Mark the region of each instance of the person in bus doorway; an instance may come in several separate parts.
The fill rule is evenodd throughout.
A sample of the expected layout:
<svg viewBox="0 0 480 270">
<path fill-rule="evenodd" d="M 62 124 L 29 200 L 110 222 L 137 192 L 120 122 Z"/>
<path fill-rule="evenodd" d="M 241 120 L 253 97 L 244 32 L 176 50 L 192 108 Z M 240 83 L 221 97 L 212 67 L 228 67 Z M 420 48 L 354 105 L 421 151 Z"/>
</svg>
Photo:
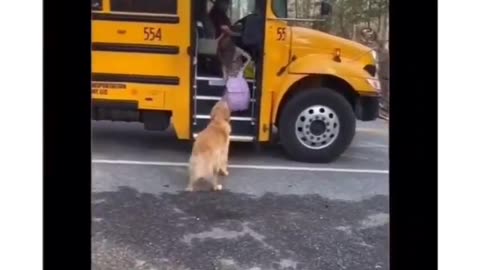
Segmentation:
<svg viewBox="0 0 480 270">
<path fill-rule="evenodd" d="M 244 77 L 244 71 L 251 60 L 251 56 L 243 50 L 235 45 L 230 38 L 225 38 L 219 45 L 218 52 L 218 56 L 221 60 L 223 66 L 222 69 L 226 83 L 224 95 L 222 99 L 226 101 L 229 108 L 232 112 L 248 110 L 250 103 L 250 90 L 246 80 Z M 245 63 L 243 60 L 245 58 Z"/>
<path fill-rule="evenodd" d="M 263 4 L 256 3 L 254 12 L 245 18 L 243 34 L 242 35 L 242 46 L 241 48 L 251 55 L 254 60 L 258 61 L 262 55 L 263 42 L 264 32 L 264 22 L 265 20 L 264 15 L 265 13 Z"/>
<path fill-rule="evenodd" d="M 215 39 L 220 38 L 223 33 L 228 34 L 232 36 L 238 36 L 238 33 L 233 32 L 230 28 L 231 28 L 232 24 L 229 17 L 227 15 L 227 11 L 230 5 L 230 0 L 216 0 L 212 8 L 209 13 L 210 20 L 211 20 L 215 28 Z"/>
<path fill-rule="evenodd" d="M 213 6 L 210 10 L 208 15 L 212 24 L 214 28 L 215 35 L 215 39 L 217 44 L 217 56 L 222 47 L 229 43 L 232 36 L 239 36 L 239 34 L 234 33 L 231 29 L 232 25 L 230 19 L 227 15 L 227 11 L 230 5 L 230 0 L 218 0 L 214 2 Z M 215 73 L 222 73 L 225 80 L 225 66 L 222 57 L 217 58 L 219 61 L 218 66 L 214 64 Z"/>
</svg>

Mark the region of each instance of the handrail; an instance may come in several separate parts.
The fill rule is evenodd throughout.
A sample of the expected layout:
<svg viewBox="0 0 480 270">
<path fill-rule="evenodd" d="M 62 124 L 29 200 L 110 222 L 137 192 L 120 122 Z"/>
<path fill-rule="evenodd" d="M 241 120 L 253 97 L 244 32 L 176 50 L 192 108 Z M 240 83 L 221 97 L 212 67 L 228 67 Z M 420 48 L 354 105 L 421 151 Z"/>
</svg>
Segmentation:
<svg viewBox="0 0 480 270">
<path fill-rule="evenodd" d="M 318 19 L 311 19 L 293 18 L 267 18 L 267 20 L 279 20 L 296 22 L 322 22 L 326 21 L 326 18 Z"/>
</svg>

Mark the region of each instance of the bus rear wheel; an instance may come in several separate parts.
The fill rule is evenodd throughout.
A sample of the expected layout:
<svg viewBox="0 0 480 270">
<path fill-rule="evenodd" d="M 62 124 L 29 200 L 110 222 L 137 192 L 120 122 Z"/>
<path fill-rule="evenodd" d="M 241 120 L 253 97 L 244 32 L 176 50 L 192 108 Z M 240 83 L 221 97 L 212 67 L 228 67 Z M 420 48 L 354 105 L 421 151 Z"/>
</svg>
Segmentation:
<svg viewBox="0 0 480 270">
<path fill-rule="evenodd" d="M 328 163 L 335 160 L 348 148 L 352 141 L 355 133 L 356 123 L 355 115 L 351 106 L 345 97 L 331 89 L 322 87 L 318 88 L 305 89 L 291 98 L 285 105 L 280 116 L 279 123 L 279 134 L 280 142 L 288 156 L 294 160 L 305 162 Z"/>
</svg>

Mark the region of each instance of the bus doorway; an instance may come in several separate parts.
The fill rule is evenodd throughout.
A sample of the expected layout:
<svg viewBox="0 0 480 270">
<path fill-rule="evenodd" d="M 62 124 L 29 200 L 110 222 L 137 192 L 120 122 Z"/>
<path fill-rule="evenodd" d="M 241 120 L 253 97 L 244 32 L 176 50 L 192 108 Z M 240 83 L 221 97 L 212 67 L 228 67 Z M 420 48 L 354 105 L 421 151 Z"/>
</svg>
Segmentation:
<svg viewBox="0 0 480 270">
<path fill-rule="evenodd" d="M 218 41 L 215 29 L 214 21 L 210 15 L 218 2 L 214 1 L 200 0 L 195 2 L 194 10 L 195 34 L 195 55 L 193 60 L 194 66 L 194 78 L 192 96 L 192 137 L 196 137 L 199 132 L 205 128 L 209 121 L 210 110 L 217 101 L 221 99 L 225 86 L 221 70 L 221 65 L 216 55 L 216 50 Z M 231 29 L 241 36 L 233 38 L 236 45 L 248 52 L 252 58 L 252 62 L 245 73 L 250 91 L 251 100 L 248 110 L 240 112 L 234 112 L 231 119 L 232 131 L 231 141 L 256 142 L 258 138 L 258 121 L 260 109 L 259 102 L 261 98 L 261 81 L 262 59 L 260 51 L 263 51 L 263 34 L 258 35 L 262 39 L 254 40 L 248 40 L 248 34 L 250 30 L 245 28 L 251 25 L 255 17 L 263 18 L 262 14 L 256 14 L 260 9 L 258 5 L 265 5 L 264 1 L 249 1 L 247 5 L 239 5 L 239 1 L 227 1 L 229 5 L 227 15 L 237 14 L 237 17 L 244 16 L 231 24 Z M 260 24 L 260 28 L 264 28 L 264 22 L 256 20 Z"/>
</svg>

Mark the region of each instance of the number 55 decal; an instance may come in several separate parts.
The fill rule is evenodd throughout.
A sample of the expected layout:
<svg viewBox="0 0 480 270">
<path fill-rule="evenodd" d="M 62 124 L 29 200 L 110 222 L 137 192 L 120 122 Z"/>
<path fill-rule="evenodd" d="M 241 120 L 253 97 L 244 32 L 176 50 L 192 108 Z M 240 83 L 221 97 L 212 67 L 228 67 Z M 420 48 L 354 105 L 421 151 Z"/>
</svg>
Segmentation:
<svg viewBox="0 0 480 270">
<path fill-rule="evenodd" d="M 161 29 L 161 28 L 148 27 L 144 27 L 144 40 L 148 40 L 151 41 L 156 40 L 160 41 L 162 36 Z"/>
<path fill-rule="evenodd" d="M 286 36 L 286 28 L 284 27 L 278 27 L 277 30 L 277 40 L 285 40 Z"/>
</svg>

